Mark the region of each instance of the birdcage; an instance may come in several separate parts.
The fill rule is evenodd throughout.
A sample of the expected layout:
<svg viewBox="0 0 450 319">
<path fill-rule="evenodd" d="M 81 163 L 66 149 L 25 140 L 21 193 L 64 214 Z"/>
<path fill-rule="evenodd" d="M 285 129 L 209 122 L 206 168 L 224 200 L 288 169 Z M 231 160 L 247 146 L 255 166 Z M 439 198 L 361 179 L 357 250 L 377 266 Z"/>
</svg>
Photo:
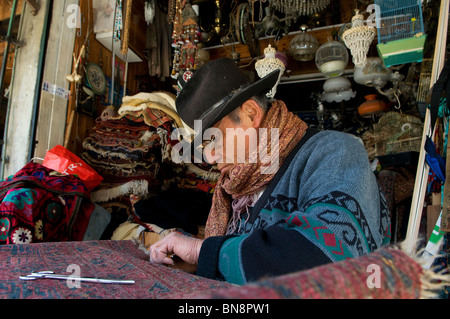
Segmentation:
<svg viewBox="0 0 450 319">
<path fill-rule="evenodd" d="M 424 58 L 421 64 L 421 69 L 419 83 L 417 92 L 417 96 L 416 100 L 418 105 L 418 109 L 421 117 L 425 117 L 426 108 L 427 104 L 427 98 L 431 89 L 431 79 L 432 73 L 433 59 L 426 59 Z"/>
<path fill-rule="evenodd" d="M 419 152 L 421 144 L 423 125 L 420 119 L 412 115 L 392 111 L 385 114 L 379 119 L 378 123 L 374 124 L 374 139 L 376 156 L 386 155 L 412 151 Z"/>
<path fill-rule="evenodd" d="M 421 62 L 423 58 L 423 49 L 426 38 L 424 31 L 423 17 L 422 13 L 421 0 L 373 0 L 376 7 L 376 19 L 378 39 L 377 49 L 380 56 L 387 67 L 406 63 Z"/>
</svg>

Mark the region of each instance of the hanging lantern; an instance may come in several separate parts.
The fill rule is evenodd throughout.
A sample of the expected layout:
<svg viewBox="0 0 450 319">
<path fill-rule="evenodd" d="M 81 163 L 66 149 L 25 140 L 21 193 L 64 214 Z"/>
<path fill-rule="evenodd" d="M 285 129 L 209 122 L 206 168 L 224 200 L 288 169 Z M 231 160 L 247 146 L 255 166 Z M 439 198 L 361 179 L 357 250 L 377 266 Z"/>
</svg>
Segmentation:
<svg viewBox="0 0 450 319">
<path fill-rule="evenodd" d="M 333 40 L 329 40 L 329 41 L 320 46 L 317 51 L 315 57 L 315 61 L 317 66 L 321 73 L 328 77 L 336 77 L 342 75 L 348 63 L 348 52 L 346 47 L 342 43 Z"/>
<path fill-rule="evenodd" d="M 358 12 L 360 11 L 356 9 L 355 15 L 352 19 L 352 27 L 344 32 L 342 36 L 345 44 L 350 50 L 353 58 L 353 62 L 356 67 L 363 67 L 367 60 L 367 54 L 370 46 L 376 34 L 376 27 L 364 25 L 364 16 Z"/>
<path fill-rule="evenodd" d="M 265 48 L 264 53 L 265 55 L 263 59 L 258 60 L 255 64 L 255 68 L 259 77 L 262 78 L 274 71 L 278 69 L 280 70 L 279 78 L 275 85 L 267 95 L 267 97 L 272 98 L 274 97 L 276 93 L 277 87 L 284 72 L 286 67 L 282 60 L 276 57 L 276 50 L 269 44 L 267 48 Z"/>
<path fill-rule="evenodd" d="M 292 39 L 290 43 L 289 52 L 294 59 L 298 61 L 310 61 L 314 59 L 317 50 L 319 46 L 318 40 L 313 36 L 307 32 L 307 26 L 302 24 L 301 29 L 301 33 L 296 36 Z"/>
</svg>

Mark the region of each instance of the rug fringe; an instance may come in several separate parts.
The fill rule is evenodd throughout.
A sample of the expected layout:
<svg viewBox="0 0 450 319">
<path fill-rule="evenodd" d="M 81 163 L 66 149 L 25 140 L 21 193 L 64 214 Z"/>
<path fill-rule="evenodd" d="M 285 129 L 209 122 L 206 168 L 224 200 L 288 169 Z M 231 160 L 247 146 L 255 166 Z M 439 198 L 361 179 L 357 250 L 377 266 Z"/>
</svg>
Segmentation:
<svg viewBox="0 0 450 319">
<path fill-rule="evenodd" d="M 187 168 L 188 172 L 190 172 L 203 179 L 207 180 L 211 182 L 217 182 L 220 176 L 220 174 L 219 172 L 207 171 L 203 170 L 200 168 L 191 163 L 187 163 Z"/>
<path fill-rule="evenodd" d="M 444 255 L 428 256 L 424 256 L 425 248 L 419 249 L 415 251 L 417 252 L 413 255 L 407 253 L 407 249 L 404 242 L 399 244 L 399 248 L 422 267 L 423 271 L 421 275 L 421 286 L 420 299 L 439 299 L 442 291 L 446 286 L 450 286 L 450 273 L 448 267 L 438 270 L 439 267 L 434 267 L 428 268 L 430 261 L 430 257 L 434 261 L 440 258 L 444 257 Z"/>
<path fill-rule="evenodd" d="M 143 196 L 147 194 L 149 185 L 147 180 L 134 180 L 113 188 L 102 189 L 95 191 L 91 193 L 91 200 L 94 202 L 106 202 L 121 196 L 133 194 L 139 196 Z"/>
</svg>

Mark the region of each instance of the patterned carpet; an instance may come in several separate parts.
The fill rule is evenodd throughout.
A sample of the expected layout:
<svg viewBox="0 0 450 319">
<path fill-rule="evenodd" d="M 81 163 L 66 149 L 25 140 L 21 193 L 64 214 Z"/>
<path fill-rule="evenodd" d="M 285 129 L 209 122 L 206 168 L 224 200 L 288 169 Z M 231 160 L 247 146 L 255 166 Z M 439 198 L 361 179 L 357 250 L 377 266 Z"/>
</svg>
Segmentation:
<svg viewBox="0 0 450 319">
<path fill-rule="evenodd" d="M 448 286 L 450 282 L 450 274 L 437 276 L 429 270 L 425 270 L 414 260 L 397 247 L 385 247 L 368 255 L 342 261 L 287 275 L 270 278 L 241 286 L 236 286 L 195 276 L 179 270 L 151 264 L 144 252 L 138 249 L 132 241 L 99 241 L 44 243 L 21 245 L 0 245 L 0 299 L 230 299 L 403 299 L 436 298 L 444 285 Z M 33 272 L 48 270 L 67 275 L 73 274 L 73 265 L 79 268 L 81 277 L 92 277 L 135 280 L 135 284 L 124 285 L 116 284 L 104 284 L 81 282 L 79 287 L 70 288 L 66 280 L 39 279 L 32 281 L 22 281 L 18 277 Z"/>
<path fill-rule="evenodd" d="M 231 286 L 222 282 L 218 282 L 202 278 L 177 270 L 162 266 L 157 266 L 150 263 L 147 256 L 130 241 L 94 241 L 86 242 L 44 243 L 24 245 L 8 245 L 0 246 L 0 299 L 101 299 L 105 298 L 109 299 L 176 298 L 189 294 L 214 288 L 223 288 Z M 79 265 L 80 277 L 93 277 L 117 279 L 130 279 L 135 280 L 135 284 L 126 285 L 120 284 L 104 284 L 80 282 L 80 288 L 73 287 L 69 288 L 68 282 L 64 280 L 41 279 L 30 281 L 22 281 L 18 277 L 39 271 L 50 270 L 58 274 L 70 275 L 74 273 L 69 265 Z"/>
</svg>

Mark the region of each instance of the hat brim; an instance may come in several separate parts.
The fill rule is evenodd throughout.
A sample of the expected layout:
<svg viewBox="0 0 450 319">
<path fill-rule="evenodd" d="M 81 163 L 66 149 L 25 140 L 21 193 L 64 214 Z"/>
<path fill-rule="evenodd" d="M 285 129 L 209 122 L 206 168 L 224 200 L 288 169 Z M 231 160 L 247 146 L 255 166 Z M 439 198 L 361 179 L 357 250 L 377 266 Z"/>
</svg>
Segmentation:
<svg viewBox="0 0 450 319">
<path fill-rule="evenodd" d="M 252 97 L 266 91 L 270 91 L 275 85 L 279 78 L 280 70 L 275 70 L 263 78 L 250 84 L 241 87 L 222 100 L 224 102 L 220 103 L 203 118 L 198 119 L 202 121 L 202 135 L 205 130 L 213 126 L 223 118 Z"/>
</svg>

